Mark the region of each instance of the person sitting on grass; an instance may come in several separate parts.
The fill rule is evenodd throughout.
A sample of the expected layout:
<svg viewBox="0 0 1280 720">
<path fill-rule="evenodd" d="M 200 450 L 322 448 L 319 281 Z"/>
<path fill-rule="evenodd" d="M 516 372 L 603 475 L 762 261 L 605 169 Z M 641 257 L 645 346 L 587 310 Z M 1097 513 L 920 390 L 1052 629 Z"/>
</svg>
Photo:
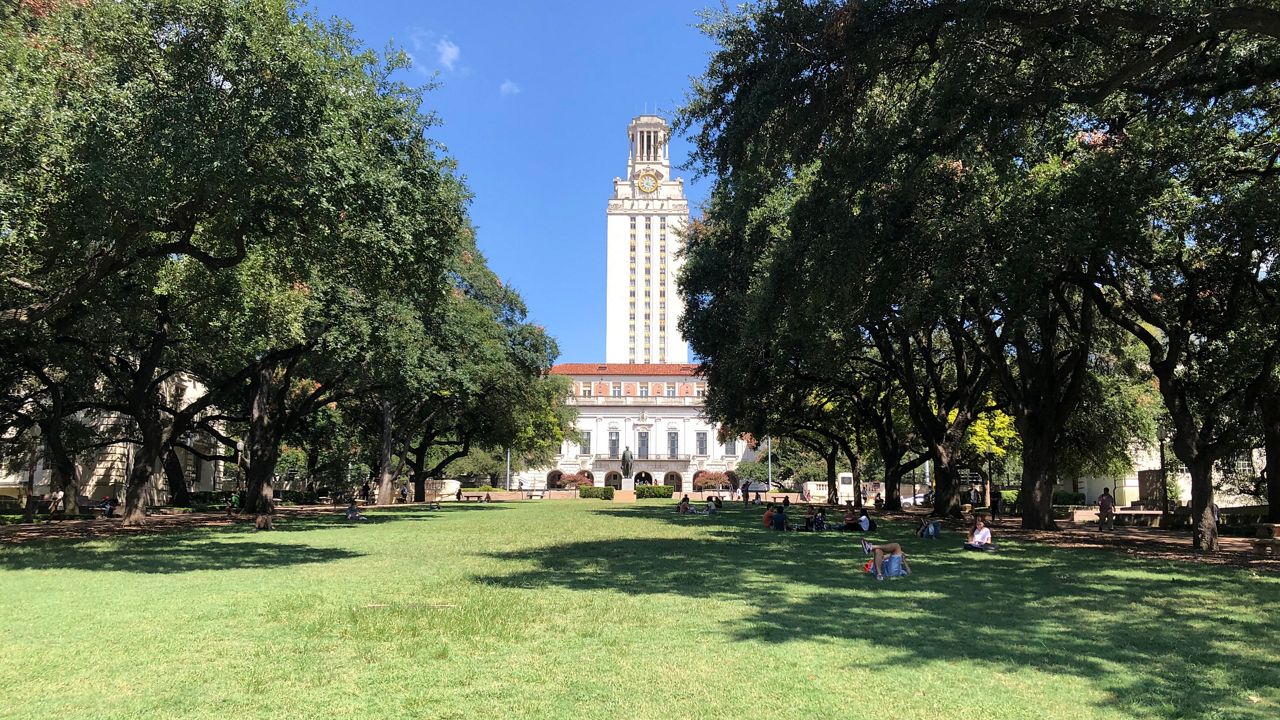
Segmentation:
<svg viewBox="0 0 1280 720">
<path fill-rule="evenodd" d="M 769 505 L 766 510 L 763 517 L 763 523 L 765 528 L 768 529 L 772 528 L 773 517 L 775 513 L 774 507 L 773 505 Z"/>
<path fill-rule="evenodd" d="M 346 520 L 351 521 L 366 521 L 369 519 L 357 510 L 356 500 L 352 499 L 346 510 L 345 515 Z"/>
<path fill-rule="evenodd" d="M 786 510 L 785 504 L 776 509 L 772 519 L 773 529 L 780 531 L 787 531 L 789 528 L 787 523 Z"/>
<path fill-rule="evenodd" d="M 690 500 L 687 494 L 682 497 L 682 499 L 678 502 L 676 512 L 681 515 L 688 514 L 691 512 L 690 504 Z"/>
<path fill-rule="evenodd" d="M 723 504 L 722 498 L 718 495 L 712 497 L 711 501 L 717 511 L 723 508 Z"/>
<path fill-rule="evenodd" d="M 815 508 L 810 504 L 807 508 L 804 520 L 804 531 L 813 531 L 816 514 Z"/>
<path fill-rule="evenodd" d="M 983 519 L 980 515 L 976 520 L 968 535 L 968 540 L 964 545 L 965 550 L 980 551 L 994 551 L 996 548 L 992 541 L 992 537 L 990 529 L 986 527 Z"/>
<path fill-rule="evenodd" d="M 872 559 L 864 566 L 864 570 L 875 575 L 877 580 L 883 580 L 887 577 L 907 577 L 911 571 L 904 552 L 900 544 L 895 543 L 874 544 L 864 538 L 861 543 L 864 554 L 872 555 Z"/>
<path fill-rule="evenodd" d="M 709 515 L 715 515 L 717 511 L 717 504 L 711 499 L 707 499 L 703 515 L 704 514 Z"/>
<path fill-rule="evenodd" d="M 814 531 L 821 532 L 827 530 L 825 515 L 825 511 L 819 507 L 814 517 L 813 526 Z"/>
<path fill-rule="evenodd" d="M 876 523 L 870 518 L 866 509 L 862 508 L 856 522 L 857 529 L 864 533 L 872 531 L 876 529 Z"/>
<path fill-rule="evenodd" d="M 858 515 L 852 504 L 852 501 L 848 501 L 843 514 L 843 524 L 836 529 L 844 531 L 853 531 L 858 529 Z"/>
</svg>

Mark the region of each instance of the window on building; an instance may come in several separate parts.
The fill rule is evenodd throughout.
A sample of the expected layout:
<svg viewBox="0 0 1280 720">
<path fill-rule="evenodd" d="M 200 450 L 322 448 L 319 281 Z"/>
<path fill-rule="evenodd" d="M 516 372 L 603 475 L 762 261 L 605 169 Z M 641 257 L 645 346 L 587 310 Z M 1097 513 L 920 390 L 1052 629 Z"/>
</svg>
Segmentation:
<svg viewBox="0 0 1280 720">
<path fill-rule="evenodd" d="M 608 438 L 608 450 L 610 458 L 618 458 L 620 455 L 620 439 L 618 431 L 609 431 Z"/>
<path fill-rule="evenodd" d="M 583 383 L 581 389 L 581 397 L 591 397 L 593 392 L 592 384 L 588 383 Z"/>
<path fill-rule="evenodd" d="M 591 455 L 591 431 L 581 431 L 580 454 L 585 455 Z"/>
<path fill-rule="evenodd" d="M 649 432 L 645 431 L 639 431 L 637 434 L 637 458 L 642 459 L 648 459 L 649 455 Z"/>
<path fill-rule="evenodd" d="M 668 383 L 666 386 L 666 397 L 676 397 L 676 385 L 673 383 Z"/>
<path fill-rule="evenodd" d="M 640 385 L 640 397 L 648 397 L 650 389 L 648 383 L 644 383 Z"/>
<path fill-rule="evenodd" d="M 729 456 L 737 456 L 736 439 L 731 438 L 725 441 L 725 454 Z"/>
<path fill-rule="evenodd" d="M 620 382 L 613 382 L 611 390 L 611 395 L 614 397 L 622 397 L 622 386 Z"/>
<path fill-rule="evenodd" d="M 670 459 L 677 459 L 679 452 L 679 435 L 677 431 L 668 431 L 668 454 Z"/>
<path fill-rule="evenodd" d="M 707 455 L 708 441 L 708 432 L 696 432 L 696 455 L 705 456 Z"/>
<path fill-rule="evenodd" d="M 705 397 L 705 387 L 701 385 L 697 385 L 695 389 L 695 397 Z"/>
</svg>

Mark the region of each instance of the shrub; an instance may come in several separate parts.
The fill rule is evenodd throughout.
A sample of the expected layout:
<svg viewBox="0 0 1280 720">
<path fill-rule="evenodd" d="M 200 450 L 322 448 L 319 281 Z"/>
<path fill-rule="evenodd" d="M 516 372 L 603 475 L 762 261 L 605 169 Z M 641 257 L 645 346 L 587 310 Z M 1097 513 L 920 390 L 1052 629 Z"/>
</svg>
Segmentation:
<svg viewBox="0 0 1280 720">
<path fill-rule="evenodd" d="M 662 485 L 639 485 L 635 490 L 637 499 L 656 498 L 669 498 L 673 497 L 675 490 L 674 486 Z"/>
<path fill-rule="evenodd" d="M 729 483 L 729 478 L 724 472 L 705 472 L 696 476 L 693 481 L 694 489 L 700 491 L 704 490 L 724 487 L 728 487 Z"/>
<path fill-rule="evenodd" d="M 282 502 L 294 504 L 316 504 L 318 501 L 316 493 L 311 491 L 291 490 L 280 492 L 278 496 Z"/>
<path fill-rule="evenodd" d="M 1052 501 L 1052 505 L 1085 505 L 1085 494 L 1062 490 L 1053 492 Z"/>
<path fill-rule="evenodd" d="M 472 489 L 476 492 L 483 492 L 488 493 L 493 492 L 500 491 L 500 489 L 488 484 L 485 484 Z"/>
<path fill-rule="evenodd" d="M 597 499 L 612 500 L 614 495 L 614 488 L 610 486 L 599 487 L 591 486 L 579 486 L 579 498 L 592 498 Z"/>
<path fill-rule="evenodd" d="M 1000 491 L 1003 508 L 1006 513 L 1016 513 L 1020 511 L 1019 500 L 1019 490 L 1004 490 Z"/>
<path fill-rule="evenodd" d="M 559 483 L 560 487 L 569 488 L 579 488 L 593 486 L 593 480 L 582 473 L 573 473 L 561 476 Z"/>
</svg>

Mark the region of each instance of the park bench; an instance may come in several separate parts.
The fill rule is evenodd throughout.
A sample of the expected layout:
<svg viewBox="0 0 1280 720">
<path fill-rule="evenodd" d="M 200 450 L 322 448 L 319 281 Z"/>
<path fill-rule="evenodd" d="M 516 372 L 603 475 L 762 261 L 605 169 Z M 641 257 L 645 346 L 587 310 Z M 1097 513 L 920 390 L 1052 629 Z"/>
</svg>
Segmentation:
<svg viewBox="0 0 1280 720">
<path fill-rule="evenodd" d="M 1280 556 L 1280 538 L 1276 538 L 1280 531 L 1280 523 L 1258 523 L 1258 538 L 1251 541 L 1253 546 L 1254 553 L 1261 557 L 1269 556 L 1274 557 Z"/>
<path fill-rule="evenodd" d="M 482 493 L 478 494 L 463 494 L 464 500 L 469 501 L 474 501 L 479 502 L 483 500 L 485 494 Z"/>
<path fill-rule="evenodd" d="M 1159 527 L 1163 512 L 1159 510 L 1151 510 L 1128 508 L 1123 509 L 1117 509 L 1114 513 L 1114 517 L 1117 524 L 1124 524 L 1126 520 L 1135 526 L 1143 524 L 1153 527 Z"/>
</svg>

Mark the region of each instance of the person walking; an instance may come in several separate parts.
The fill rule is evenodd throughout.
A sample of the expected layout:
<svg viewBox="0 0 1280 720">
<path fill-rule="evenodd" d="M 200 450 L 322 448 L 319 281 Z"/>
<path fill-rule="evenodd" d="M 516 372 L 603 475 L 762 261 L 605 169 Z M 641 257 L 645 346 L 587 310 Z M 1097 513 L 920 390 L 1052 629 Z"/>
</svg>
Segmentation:
<svg viewBox="0 0 1280 720">
<path fill-rule="evenodd" d="M 1110 488 L 1104 488 L 1098 500 L 1099 512 L 1098 526 L 1100 531 L 1105 530 L 1114 530 L 1114 522 L 1115 500 L 1110 492 Z"/>
</svg>

